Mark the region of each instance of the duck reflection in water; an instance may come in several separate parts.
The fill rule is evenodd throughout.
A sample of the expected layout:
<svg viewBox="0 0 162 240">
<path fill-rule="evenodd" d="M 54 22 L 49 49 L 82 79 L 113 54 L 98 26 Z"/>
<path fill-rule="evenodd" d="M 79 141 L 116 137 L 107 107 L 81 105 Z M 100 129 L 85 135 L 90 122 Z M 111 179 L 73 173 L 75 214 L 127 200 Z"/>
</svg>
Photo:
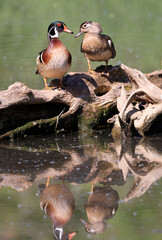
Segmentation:
<svg viewBox="0 0 162 240">
<path fill-rule="evenodd" d="M 87 202 L 85 206 L 88 222 L 84 221 L 86 220 L 81 219 L 81 221 L 84 225 L 85 229 L 88 233 L 96 234 L 101 233 L 105 230 L 106 226 L 105 220 L 110 218 L 114 216 L 118 208 L 118 206 L 119 196 L 117 192 L 110 187 L 94 186 L 93 191 L 89 197 Z"/>
<path fill-rule="evenodd" d="M 72 194 L 64 184 L 55 184 L 49 185 L 49 180 L 48 178 L 46 186 L 43 184 L 39 185 L 40 193 L 40 206 L 43 211 L 48 215 L 50 216 L 53 223 L 53 235 L 54 239 L 63 240 L 70 240 L 75 236 L 76 232 L 73 232 L 68 234 L 64 234 L 63 227 L 70 219 L 75 208 L 75 202 L 74 198 Z"/>
</svg>

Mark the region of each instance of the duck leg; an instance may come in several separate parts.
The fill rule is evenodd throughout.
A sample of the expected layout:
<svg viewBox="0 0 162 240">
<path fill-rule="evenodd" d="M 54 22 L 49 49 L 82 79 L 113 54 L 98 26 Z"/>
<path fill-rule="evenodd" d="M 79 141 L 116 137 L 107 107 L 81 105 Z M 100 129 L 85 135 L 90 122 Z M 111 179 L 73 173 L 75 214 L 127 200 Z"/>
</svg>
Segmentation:
<svg viewBox="0 0 162 240">
<path fill-rule="evenodd" d="M 60 78 L 59 90 L 63 89 L 66 90 L 66 88 L 67 87 L 63 86 L 62 81 L 63 81 L 63 77 Z"/>
<path fill-rule="evenodd" d="M 44 77 L 45 89 L 48 89 L 49 88 L 47 84 L 47 78 Z"/>
<path fill-rule="evenodd" d="M 47 188 L 49 185 L 50 178 L 48 176 L 46 186 Z"/>
<path fill-rule="evenodd" d="M 108 60 L 106 60 L 105 72 L 107 72 L 107 75 L 108 76 L 109 76 L 109 72 L 106 71 L 108 70 Z"/>
<path fill-rule="evenodd" d="M 91 186 L 91 195 L 93 193 L 94 185 L 94 183 L 92 183 Z"/>
<path fill-rule="evenodd" d="M 106 63 L 104 71 L 101 72 L 101 75 L 106 75 L 107 78 L 109 76 L 109 72 L 107 72 L 108 68 L 108 60 L 105 61 Z"/>
<path fill-rule="evenodd" d="M 47 83 L 47 79 L 48 78 L 44 77 L 45 88 L 43 89 L 48 90 L 53 90 L 54 88 L 53 87 L 49 87 Z"/>
<path fill-rule="evenodd" d="M 106 60 L 105 73 L 107 71 L 108 67 L 108 61 Z"/>
<path fill-rule="evenodd" d="M 59 90 L 61 90 L 62 86 L 62 83 L 63 77 L 60 78 Z"/>
<path fill-rule="evenodd" d="M 88 66 L 88 70 L 89 68 L 88 72 L 94 74 L 98 74 L 96 72 L 91 69 L 90 61 L 86 55 L 85 53 L 85 56 L 87 60 Z"/>
</svg>

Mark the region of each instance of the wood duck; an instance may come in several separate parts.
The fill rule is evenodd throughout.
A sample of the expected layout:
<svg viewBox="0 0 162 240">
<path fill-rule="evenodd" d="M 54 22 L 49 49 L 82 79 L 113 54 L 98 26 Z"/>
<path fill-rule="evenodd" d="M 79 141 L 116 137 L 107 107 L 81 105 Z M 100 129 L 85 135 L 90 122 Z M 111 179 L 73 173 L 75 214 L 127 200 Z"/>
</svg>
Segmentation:
<svg viewBox="0 0 162 240">
<path fill-rule="evenodd" d="M 84 33 L 86 33 L 83 39 L 83 41 L 81 45 L 81 52 L 83 52 L 87 60 L 90 74 L 95 72 L 91 69 L 90 62 L 91 61 L 105 61 L 106 63 L 106 67 L 105 72 L 107 69 L 108 61 L 110 58 L 114 58 L 116 55 L 116 53 L 114 45 L 112 40 L 109 36 L 101 34 L 102 30 L 102 29 L 99 23 L 90 21 L 84 21 L 80 26 L 80 30 L 76 36 L 74 37 L 76 38 Z"/>
<path fill-rule="evenodd" d="M 48 185 L 41 185 L 39 186 L 40 190 L 40 206 L 41 208 L 46 214 L 50 216 L 53 223 L 53 235 L 54 239 L 63 240 L 70 240 L 75 236 L 76 232 L 73 232 L 68 234 L 64 234 L 63 231 L 63 227 L 70 219 L 75 208 L 75 202 L 74 198 L 72 194 L 65 185 L 55 184 L 53 184 L 49 186 L 49 180 L 47 184 Z"/>
<path fill-rule="evenodd" d="M 61 32 L 65 32 L 73 34 L 73 32 L 67 28 L 67 27 L 64 22 L 59 21 L 55 21 L 50 24 L 48 28 L 48 36 L 49 46 L 45 49 L 40 52 L 36 60 L 37 67 L 36 74 L 40 74 L 44 79 L 45 85 L 45 89 L 49 89 L 48 85 L 47 84 L 47 78 L 59 78 L 60 82 L 59 89 L 61 89 L 62 81 L 63 77 L 70 67 L 71 65 L 72 58 L 70 53 L 63 43 L 58 39 L 59 35 Z"/>
<path fill-rule="evenodd" d="M 105 219 L 109 219 L 110 217 L 114 216 L 118 207 L 118 203 L 119 197 L 117 192 L 110 187 L 107 187 L 95 186 L 92 193 L 91 193 L 85 206 L 88 222 L 84 221 L 86 220 L 81 219 L 81 221 L 84 225 L 85 229 L 87 232 L 92 234 L 101 233 L 105 230 L 106 226 L 105 222 L 104 221 Z"/>
</svg>

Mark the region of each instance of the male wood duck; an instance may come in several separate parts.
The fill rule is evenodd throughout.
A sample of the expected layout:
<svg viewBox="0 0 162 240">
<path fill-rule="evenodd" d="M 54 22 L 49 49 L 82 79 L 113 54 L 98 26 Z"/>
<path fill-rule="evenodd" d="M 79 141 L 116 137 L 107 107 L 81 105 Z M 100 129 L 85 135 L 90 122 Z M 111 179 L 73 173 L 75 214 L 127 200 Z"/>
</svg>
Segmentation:
<svg viewBox="0 0 162 240">
<path fill-rule="evenodd" d="M 119 197 L 117 192 L 110 187 L 106 187 L 96 186 L 93 189 L 93 191 L 89 197 L 87 202 L 85 206 L 88 222 L 84 221 L 86 220 L 81 219 L 81 221 L 84 225 L 85 229 L 88 233 L 94 234 L 101 233 L 105 230 L 106 226 L 105 222 L 104 221 L 109 218 L 114 216 L 118 207 L 118 203 Z"/>
<path fill-rule="evenodd" d="M 47 84 L 47 78 L 59 78 L 60 82 L 59 89 L 61 89 L 62 81 L 63 77 L 70 67 L 71 65 L 72 58 L 70 53 L 63 43 L 59 40 L 59 35 L 61 32 L 65 32 L 73 34 L 73 32 L 67 28 L 67 27 L 64 22 L 59 21 L 55 21 L 50 24 L 48 28 L 48 36 L 49 46 L 45 49 L 40 52 L 39 55 L 36 60 L 37 67 L 36 74 L 40 74 L 44 79 L 45 85 L 45 89 L 50 89 Z"/>
<path fill-rule="evenodd" d="M 108 61 L 110 58 L 114 58 L 116 55 L 116 53 L 114 45 L 112 40 L 109 36 L 101 34 L 102 30 L 102 29 L 99 23 L 90 21 L 84 21 L 80 26 L 80 30 L 76 36 L 74 37 L 76 38 L 84 33 L 86 33 L 83 39 L 83 41 L 81 45 L 81 52 L 83 52 L 87 60 L 90 74 L 95 72 L 91 69 L 90 62 L 91 61 L 104 61 L 106 62 L 106 66 L 105 71 L 107 70 Z"/>
<path fill-rule="evenodd" d="M 70 219 L 72 215 L 73 211 L 75 207 L 75 202 L 74 198 L 72 194 L 65 185 L 55 184 L 53 184 L 49 186 L 49 180 L 46 186 L 39 186 L 40 190 L 40 206 L 43 211 L 48 215 L 50 216 L 53 223 L 53 235 L 54 239 L 63 240 L 70 240 L 75 236 L 76 232 L 73 232 L 68 234 L 64 234 L 63 231 L 63 227 Z"/>
</svg>

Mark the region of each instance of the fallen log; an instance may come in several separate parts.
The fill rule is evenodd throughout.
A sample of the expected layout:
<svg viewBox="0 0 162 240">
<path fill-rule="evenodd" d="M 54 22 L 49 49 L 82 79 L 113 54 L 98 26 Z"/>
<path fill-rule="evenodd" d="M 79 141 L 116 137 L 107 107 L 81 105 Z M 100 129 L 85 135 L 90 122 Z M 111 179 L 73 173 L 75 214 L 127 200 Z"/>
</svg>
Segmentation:
<svg viewBox="0 0 162 240">
<path fill-rule="evenodd" d="M 143 73 L 128 67 L 122 64 L 121 66 L 109 66 L 108 73 L 103 73 L 104 66 L 101 66 L 96 69 L 96 74 L 80 73 L 70 73 L 64 77 L 63 82 L 64 89 L 58 90 L 56 87 L 58 83 L 58 79 L 52 81 L 50 85 L 54 90 L 37 90 L 28 88 L 24 83 L 16 82 L 10 86 L 7 90 L 0 91 L 0 140 L 8 138 L 16 138 L 39 133 L 57 133 L 61 131 L 92 130 L 105 127 L 111 131 L 115 117 L 114 116 L 119 113 L 119 115 L 122 121 L 127 121 L 128 111 L 133 101 L 144 101 L 156 107 L 156 104 L 161 104 L 162 99 L 161 94 L 162 90 L 149 81 Z M 125 89 L 125 98 L 121 100 L 121 89 Z M 134 92 L 134 86 L 139 89 L 131 94 L 131 88 Z M 156 110 L 156 118 L 160 118 L 161 113 L 159 115 Z M 141 135 L 146 132 L 143 126 Z M 120 105 L 125 108 L 119 107 L 119 100 L 121 101 Z M 161 75 L 158 71 L 158 75 L 161 79 Z M 152 126 L 152 122 L 150 121 L 150 127 Z M 149 75 L 152 79 L 153 74 Z M 137 130 L 140 134 L 141 129 Z M 134 125 L 135 120 L 132 117 Z M 122 84 L 124 84 L 124 88 L 122 88 Z M 135 112 L 140 112 L 139 109 Z"/>
</svg>

